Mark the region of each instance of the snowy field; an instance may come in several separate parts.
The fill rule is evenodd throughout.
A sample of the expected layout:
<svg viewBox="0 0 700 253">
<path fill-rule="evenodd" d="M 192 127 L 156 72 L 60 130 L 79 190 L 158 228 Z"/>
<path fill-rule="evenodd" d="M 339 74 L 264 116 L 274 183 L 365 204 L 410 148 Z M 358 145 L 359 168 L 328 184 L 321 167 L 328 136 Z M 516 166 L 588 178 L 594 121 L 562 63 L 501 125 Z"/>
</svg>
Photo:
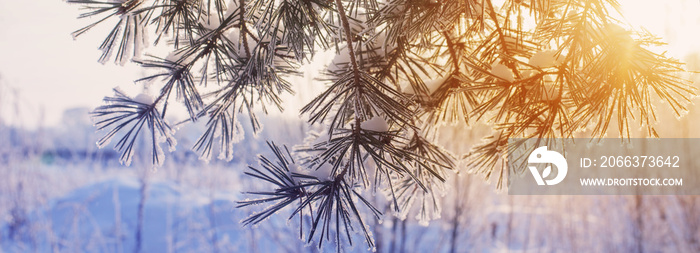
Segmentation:
<svg viewBox="0 0 700 253">
<path fill-rule="evenodd" d="M 119 165 L 117 155 L 110 149 L 97 149 L 94 145 L 97 137 L 87 119 L 87 109 L 74 109 L 65 114 L 67 125 L 62 127 L 27 130 L 0 125 L 0 133 L 5 141 L 0 148 L 0 167 L 3 176 L 0 182 L 0 252 L 313 252 L 318 251 L 316 238 L 311 244 L 299 239 L 299 218 L 288 220 L 290 209 L 276 215 L 256 226 L 244 227 L 239 222 L 261 208 L 236 208 L 237 202 L 252 197 L 242 193 L 259 188 L 258 182 L 242 175 L 248 165 L 257 166 L 256 154 L 266 152 L 265 139 L 286 140 L 290 143 L 299 142 L 303 132 L 307 130 L 303 124 L 281 118 L 267 118 L 265 126 L 267 135 L 255 137 L 249 135 L 237 146 L 238 158 L 230 162 L 214 161 L 205 164 L 186 148 L 196 138 L 197 128 L 179 130 L 179 147 L 158 170 L 152 170 L 146 161 L 136 159 L 130 167 Z M 474 175 L 461 174 L 450 179 L 450 188 L 441 199 L 441 214 L 432 213 L 432 219 L 427 224 L 419 220 L 415 208 L 402 219 L 392 214 L 383 195 L 375 194 L 373 200 L 384 214 L 383 221 L 370 220 L 369 226 L 376 240 L 377 252 L 697 252 L 700 248 L 700 203 L 696 196 L 510 196 Z M 359 233 L 354 236 L 353 245 L 343 249 L 349 252 L 364 252 L 369 250 Z M 324 244 L 322 251 L 335 251 L 332 241 Z M 304 217 L 304 227 L 309 225 L 310 217 Z"/>
</svg>

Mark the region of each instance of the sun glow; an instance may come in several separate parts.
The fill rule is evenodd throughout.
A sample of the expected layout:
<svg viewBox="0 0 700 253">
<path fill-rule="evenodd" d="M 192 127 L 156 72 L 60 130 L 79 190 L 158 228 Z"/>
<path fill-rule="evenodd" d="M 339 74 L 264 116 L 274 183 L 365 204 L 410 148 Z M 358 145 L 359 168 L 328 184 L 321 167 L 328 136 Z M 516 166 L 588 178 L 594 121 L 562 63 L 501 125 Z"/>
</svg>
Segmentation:
<svg viewBox="0 0 700 253">
<path fill-rule="evenodd" d="M 669 43 L 662 48 L 668 51 L 669 55 L 682 60 L 686 60 L 688 56 L 700 52 L 700 19 L 700 15 L 697 14 L 700 10 L 700 1 L 690 0 L 671 0 L 667 1 L 647 0 L 620 0 L 623 14 L 627 20 L 635 29 L 642 28 L 647 30 L 657 36 L 662 37 L 662 41 Z"/>
</svg>

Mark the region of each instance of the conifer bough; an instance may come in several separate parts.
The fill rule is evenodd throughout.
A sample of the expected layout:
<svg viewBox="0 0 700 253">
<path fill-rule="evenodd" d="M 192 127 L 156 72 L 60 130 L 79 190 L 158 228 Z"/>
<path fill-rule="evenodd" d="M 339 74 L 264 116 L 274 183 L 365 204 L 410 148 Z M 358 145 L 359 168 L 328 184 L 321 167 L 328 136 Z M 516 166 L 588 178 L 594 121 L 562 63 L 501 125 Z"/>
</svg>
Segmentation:
<svg viewBox="0 0 700 253">
<path fill-rule="evenodd" d="M 98 144 L 106 146 L 115 135 L 121 137 L 115 147 L 126 165 L 132 160 L 137 135 L 149 135 L 153 164 L 163 163 L 162 144 L 175 147 L 174 127 L 165 120 L 170 103 L 185 105 L 191 121 L 206 120 L 206 128 L 193 147 L 205 160 L 218 153 L 221 160 L 234 158 L 233 144 L 241 139 L 242 128 L 237 116 L 246 113 L 255 132 L 261 129 L 255 112 L 267 112 L 269 106 L 282 110 L 281 94 L 293 92 L 289 77 L 299 74 L 299 66 L 312 60 L 316 52 L 332 50 L 337 54 L 316 85 L 325 89 L 300 110 L 311 122 L 326 129 L 295 150 L 269 142 L 274 158 L 260 157 L 260 167 L 251 167 L 245 174 L 270 184 L 268 189 L 249 193 L 259 198 L 239 202 L 241 207 L 262 204 L 268 207 L 242 222 L 253 225 L 286 208 L 291 218 L 310 219 L 309 231 L 299 228 L 309 242 L 334 240 L 338 248 L 353 243 L 350 231 L 362 231 L 368 247 L 375 247 L 366 219 L 383 215 L 366 196 L 372 191 L 385 192 L 394 213 L 403 217 L 416 205 L 419 218 L 439 217 L 439 198 L 449 171 L 474 171 L 501 179 L 506 176 L 504 154 L 515 145 L 507 145 L 508 138 L 569 138 L 579 131 L 590 130 L 595 138 L 616 130 L 624 137 L 631 137 L 630 124 L 640 124 L 650 136 L 655 136 L 656 102 L 662 101 L 677 115 L 682 115 L 697 90 L 679 75 L 684 70 L 681 62 L 649 49 L 663 43 L 647 32 L 628 29 L 629 25 L 621 21 L 616 0 L 508 0 L 497 3 L 486 0 L 445 1 L 437 0 L 363 0 L 359 1 L 283 0 L 67 0 L 85 10 L 79 17 L 95 21 L 73 33 L 77 37 L 94 27 L 115 24 L 99 47 L 103 52 L 98 61 L 122 64 L 130 61 L 159 72 L 136 81 L 150 81 L 161 88 L 157 94 L 131 97 L 118 90 L 93 112 L 98 129 L 108 131 Z M 469 124 L 477 121 L 492 125 L 494 132 L 467 154 L 453 154 L 434 142 L 441 124 L 463 122 Z M 145 45 L 171 48 L 168 55 L 150 55 Z M 466 167 L 455 167 L 456 160 L 466 160 Z M 616 120 L 618 129 L 607 129 Z"/>
</svg>

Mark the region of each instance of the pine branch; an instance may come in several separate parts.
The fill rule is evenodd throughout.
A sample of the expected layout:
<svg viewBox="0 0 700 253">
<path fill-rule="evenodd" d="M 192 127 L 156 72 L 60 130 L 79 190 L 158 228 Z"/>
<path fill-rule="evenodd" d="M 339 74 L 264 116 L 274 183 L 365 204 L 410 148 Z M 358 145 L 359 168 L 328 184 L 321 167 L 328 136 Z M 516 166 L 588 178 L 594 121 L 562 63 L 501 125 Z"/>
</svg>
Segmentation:
<svg viewBox="0 0 700 253">
<path fill-rule="evenodd" d="M 289 151 L 268 142 L 275 159 L 260 158 L 262 168 L 251 167 L 245 174 L 263 182 L 273 189 L 251 190 L 257 199 L 239 202 L 239 207 L 266 205 L 265 209 L 242 221 L 246 225 L 256 224 L 292 206 L 290 219 L 298 214 L 303 225 L 305 211 L 311 214 L 310 224 L 308 240 L 318 239 L 320 244 L 334 236 L 339 251 L 342 243 L 353 243 L 349 232 L 359 225 L 370 248 L 374 242 L 365 225 L 367 217 L 360 209 L 367 209 L 377 219 L 381 213 L 362 195 L 364 189 L 387 190 L 393 211 L 401 215 L 416 211 L 422 220 L 437 216 L 448 170 L 457 170 L 454 156 L 434 141 L 444 123 L 488 123 L 495 131 L 468 154 L 459 154 L 471 172 L 497 178 L 499 188 L 507 174 L 505 154 L 523 146 L 521 142 L 508 142 L 514 138 L 535 138 L 545 143 L 555 138 L 570 138 L 579 131 L 589 128 L 597 138 L 613 130 L 628 138 L 634 123 L 646 127 L 648 136 L 657 136 L 654 125 L 660 110 L 654 106 L 661 100 L 677 115 L 682 115 L 697 91 L 688 80 L 677 77 L 684 70 L 681 62 L 648 49 L 661 44 L 658 37 L 626 29 L 626 23 L 609 16 L 620 9 L 616 0 L 566 1 L 507 1 L 501 6 L 490 0 L 450 1 L 418 0 L 375 1 L 265 0 L 217 0 L 122 0 L 114 2 L 69 0 L 86 8 L 79 18 L 96 17 L 96 21 L 72 33 L 77 37 L 105 21 L 117 23 L 101 44 L 100 63 L 113 58 L 119 64 L 132 59 L 142 67 L 159 71 L 138 80 L 161 85 L 156 98 L 130 97 L 118 91 L 93 112 L 98 128 L 107 132 L 99 143 L 104 146 L 114 137 L 121 137 L 115 146 L 123 163 L 130 163 L 140 142 L 151 142 L 152 162 L 157 165 L 163 161 L 162 142 L 174 148 L 173 129 L 164 119 L 172 102 L 182 103 L 189 113 L 188 123 L 206 118 L 206 128 L 192 148 L 207 160 L 218 151 L 220 159 L 232 159 L 238 154 L 233 145 L 244 137 L 238 115 L 247 113 L 254 132 L 260 131 L 259 112 L 266 113 L 269 106 L 283 110 L 282 94 L 293 92 L 289 77 L 298 74 L 302 64 L 313 59 L 314 53 L 335 46 L 337 55 L 320 80 L 331 84 L 302 108 L 301 113 L 309 115 L 309 123 L 323 125 L 322 137 L 310 140 L 298 152 L 301 161 L 297 164 Z M 154 26 L 155 44 L 171 46 L 173 52 L 166 56 L 141 58 L 148 26 Z M 538 26 L 530 30 L 523 20 L 530 19 Z M 617 123 L 618 129 L 609 129 L 612 121 Z M 151 135 L 142 135 L 147 128 Z"/>
<path fill-rule="evenodd" d="M 354 88 L 357 90 L 354 94 L 355 104 L 354 102 L 355 123 L 354 128 L 355 134 L 359 134 L 361 128 L 360 126 L 363 119 L 359 117 L 361 112 L 359 104 L 360 98 L 362 95 L 362 90 L 360 82 L 361 79 L 360 72 L 356 58 L 352 41 L 353 38 L 348 19 L 347 17 L 341 0 L 335 0 L 336 7 L 345 33 L 345 38 L 350 58 L 350 63 L 352 67 L 352 74 L 354 81 Z M 346 169 L 340 174 L 343 175 L 346 173 Z"/>
<path fill-rule="evenodd" d="M 115 63 L 124 64 L 129 58 L 127 57 L 128 51 L 132 51 L 133 57 L 140 55 L 141 46 L 146 44 L 144 35 L 145 31 L 144 23 L 142 13 L 147 12 L 150 8 L 142 8 L 142 0 L 125 0 L 113 2 L 106 2 L 87 0 L 69 0 L 68 3 L 83 4 L 86 9 L 93 10 L 81 14 L 78 18 L 83 18 L 101 15 L 107 13 L 107 15 L 95 22 L 72 33 L 73 37 L 78 37 L 92 28 L 109 19 L 118 18 L 118 22 L 107 36 L 99 47 L 103 52 L 98 61 L 105 64 L 116 50 Z"/>
<path fill-rule="evenodd" d="M 111 139 L 121 133 L 123 135 L 115 145 L 115 149 L 121 153 L 120 158 L 120 162 L 127 165 L 131 163 L 137 143 L 139 136 L 144 128 L 148 129 L 150 132 L 151 151 L 152 163 L 157 166 L 162 164 L 164 157 L 160 144 L 166 141 L 171 150 L 175 148 L 176 142 L 172 135 L 174 131 L 164 119 L 156 108 L 156 103 L 151 101 L 144 101 L 140 97 L 131 98 L 115 88 L 115 97 L 105 97 L 106 104 L 95 109 L 91 114 L 95 121 L 98 130 L 110 130 L 107 134 L 98 141 L 98 146 L 102 147 L 109 143 Z"/>
</svg>

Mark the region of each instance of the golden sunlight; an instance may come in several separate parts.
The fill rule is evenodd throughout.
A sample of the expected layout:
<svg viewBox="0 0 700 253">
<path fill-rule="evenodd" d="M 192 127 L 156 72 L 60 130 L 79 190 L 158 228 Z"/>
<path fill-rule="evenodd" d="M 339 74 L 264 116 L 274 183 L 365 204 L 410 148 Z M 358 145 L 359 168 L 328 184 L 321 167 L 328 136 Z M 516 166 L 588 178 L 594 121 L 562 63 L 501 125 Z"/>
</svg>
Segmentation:
<svg viewBox="0 0 700 253">
<path fill-rule="evenodd" d="M 700 1 L 692 0 L 671 0 L 667 1 L 647 0 L 620 0 L 623 14 L 627 20 L 636 28 L 643 28 L 649 31 L 656 36 L 662 37 L 662 41 L 669 44 L 663 48 L 673 57 L 684 60 L 691 54 L 700 52 L 700 14 Z"/>
</svg>

